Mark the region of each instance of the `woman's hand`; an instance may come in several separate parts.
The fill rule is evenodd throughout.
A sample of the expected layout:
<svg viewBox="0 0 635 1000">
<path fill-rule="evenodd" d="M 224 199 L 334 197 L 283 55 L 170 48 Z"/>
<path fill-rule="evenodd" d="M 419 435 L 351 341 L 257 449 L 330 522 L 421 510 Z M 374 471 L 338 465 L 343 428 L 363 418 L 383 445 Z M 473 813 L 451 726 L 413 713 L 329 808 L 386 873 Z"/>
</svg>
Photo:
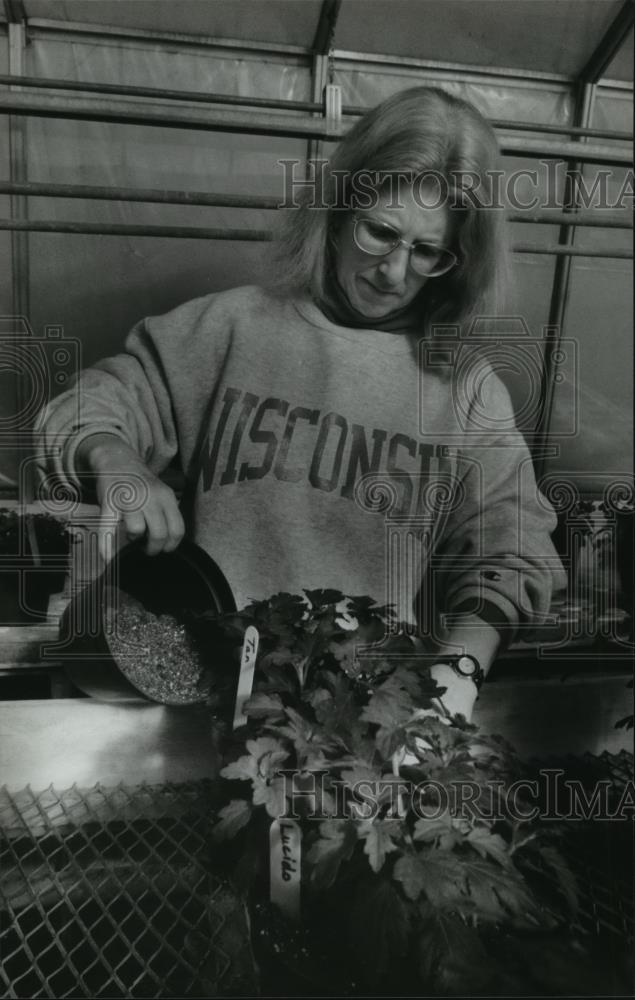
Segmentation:
<svg viewBox="0 0 635 1000">
<path fill-rule="evenodd" d="M 129 445 L 116 435 L 97 433 L 84 439 L 79 445 L 76 456 L 76 464 L 79 472 L 89 473 L 93 480 L 93 486 L 101 512 L 98 534 L 99 554 L 106 563 L 110 560 L 114 552 L 114 537 L 117 526 L 121 524 L 127 538 L 133 540 L 145 537 L 145 552 L 150 555 L 173 551 L 184 537 L 185 528 L 174 491 L 151 472 Z"/>
</svg>

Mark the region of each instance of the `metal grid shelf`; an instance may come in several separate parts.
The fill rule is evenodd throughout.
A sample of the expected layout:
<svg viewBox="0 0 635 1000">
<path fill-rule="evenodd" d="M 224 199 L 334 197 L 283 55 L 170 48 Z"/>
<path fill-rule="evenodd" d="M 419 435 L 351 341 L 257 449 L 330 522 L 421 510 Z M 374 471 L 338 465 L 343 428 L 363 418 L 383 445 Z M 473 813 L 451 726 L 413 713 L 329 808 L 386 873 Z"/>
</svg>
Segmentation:
<svg viewBox="0 0 635 1000">
<path fill-rule="evenodd" d="M 60 793 L 51 788 L 37 795 L 28 788 L 14 796 L 3 790 L 0 796 L 0 824 L 2 828 L 0 863 L 2 869 L 0 942 L 3 995 L 10 997 L 122 997 L 207 996 L 210 988 L 204 970 L 222 971 L 223 956 L 212 944 L 222 922 L 212 906 L 216 885 L 208 868 L 209 783 L 190 786 L 94 788 L 86 792 L 74 788 Z"/>
<path fill-rule="evenodd" d="M 561 850 L 577 880 L 580 897 L 580 908 L 575 926 L 584 933 L 599 936 L 606 942 L 612 936 L 614 944 L 632 951 L 634 928 L 635 860 L 632 822 L 625 818 L 572 821 L 561 828 L 563 839 Z M 577 779 L 585 789 L 591 789 L 596 782 L 610 781 L 609 808 L 616 809 L 627 786 L 632 787 L 635 772 L 633 754 L 624 750 L 617 754 L 570 756 L 532 762 L 532 769 L 561 769 L 565 780 Z"/>
<path fill-rule="evenodd" d="M 36 795 L 28 788 L 14 794 L 0 789 L 0 984 L 6 997 L 198 997 L 249 993 L 239 981 L 243 927 L 238 930 L 227 893 L 210 869 L 209 830 L 213 783 L 202 781 L 186 785 L 94 787 L 60 792 L 51 787 Z M 631 823 L 608 821 L 569 824 L 564 851 L 579 883 L 582 897 L 577 929 L 592 935 L 621 962 L 633 938 L 633 864 Z M 633 755 L 620 753 L 532 762 L 532 766 L 557 767 L 585 782 L 608 777 L 617 798 L 633 777 Z"/>
</svg>

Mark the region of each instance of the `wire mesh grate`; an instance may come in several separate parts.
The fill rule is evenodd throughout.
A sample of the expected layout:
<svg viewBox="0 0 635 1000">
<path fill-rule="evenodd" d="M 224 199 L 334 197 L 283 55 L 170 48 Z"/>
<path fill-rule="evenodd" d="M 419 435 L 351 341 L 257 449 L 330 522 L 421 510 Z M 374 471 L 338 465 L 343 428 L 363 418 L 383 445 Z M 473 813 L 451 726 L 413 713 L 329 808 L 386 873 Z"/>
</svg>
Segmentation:
<svg viewBox="0 0 635 1000">
<path fill-rule="evenodd" d="M 635 856 L 633 852 L 633 809 L 635 802 L 633 754 L 623 749 L 617 754 L 603 753 L 596 756 L 589 753 L 578 756 L 569 756 L 533 761 L 531 770 L 534 774 L 541 770 L 561 771 L 564 782 L 576 781 L 587 793 L 587 807 L 593 804 L 593 791 L 606 782 L 608 794 L 605 801 L 609 812 L 620 813 L 619 804 L 625 804 L 622 818 L 602 818 L 591 810 L 592 818 L 569 820 L 558 825 L 562 839 L 561 850 L 576 879 L 580 906 L 575 926 L 585 933 L 600 936 L 605 940 L 608 934 L 630 951 L 633 943 L 633 919 L 635 884 Z"/>
<path fill-rule="evenodd" d="M 6 997 L 185 997 L 248 994 L 242 974 L 245 926 L 235 922 L 235 905 L 212 870 L 209 845 L 213 783 L 203 781 L 184 785 L 102 787 L 58 791 L 52 786 L 38 794 L 27 788 L 15 793 L 0 789 L 0 983 Z M 599 820 L 565 825 L 563 852 L 577 879 L 582 901 L 576 925 L 585 933 L 599 936 L 620 954 L 633 938 L 633 863 L 631 822 Z M 562 767 L 567 775 L 583 776 L 587 785 L 600 777 L 608 777 L 616 799 L 633 780 L 633 756 L 624 753 L 539 762 L 541 767 Z"/>
<path fill-rule="evenodd" d="M 0 943 L 3 986 L 8 997 L 191 996 L 210 995 L 209 969 L 220 975 L 228 959 L 214 943 L 222 922 L 221 909 L 213 905 L 220 883 L 210 874 L 208 860 L 210 797 L 209 782 L 191 786 L 73 789 L 60 793 L 52 787 L 37 795 L 27 788 L 14 795 L 4 790 L 0 793 L 1 857 L 2 866 Z"/>
</svg>

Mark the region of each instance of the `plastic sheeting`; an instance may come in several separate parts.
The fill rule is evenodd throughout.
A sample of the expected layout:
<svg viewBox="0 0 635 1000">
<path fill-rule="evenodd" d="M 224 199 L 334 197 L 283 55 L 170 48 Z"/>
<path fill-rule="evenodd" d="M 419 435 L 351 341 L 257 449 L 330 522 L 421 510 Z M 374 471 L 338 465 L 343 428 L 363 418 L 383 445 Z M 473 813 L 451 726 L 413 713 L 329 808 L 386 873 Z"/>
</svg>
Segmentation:
<svg viewBox="0 0 635 1000">
<path fill-rule="evenodd" d="M 17 384 L 13 362 L 4 350 L 0 356 L 0 495 L 16 481 L 19 457 L 10 440 L 10 431 L 17 406 L 16 394 Z M 11 236 L 10 232 L 0 232 L 0 337 L 6 331 L 13 308 L 12 297 L 12 269 Z M 0 116 L 0 176 L 8 179 L 10 171 L 9 121 L 8 116 Z M 7 33 L 0 25 L 0 73 L 8 73 L 8 44 Z M 0 194 L 0 216 L 8 218 L 11 214 L 10 198 Z"/>
<path fill-rule="evenodd" d="M 611 477 L 616 479 L 633 470 L 633 272 L 632 261 L 606 258 L 581 257 L 572 261 L 570 294 L 565 320 L 564 337 L 575 341 L 578 354 L 578 375 L 568 365 L 562 370 L 563 379 L 556 387 L 551 427 L 559 444 L 560 452 L 557 458 L 548 463 L 551 471 L 570 473 L 573 480 L 580 478 L 588 490 L 603 489 Z M 632 248 L 632 230 L 578 228 L 575 235 L 575 247 Z M 606 189 L 609 202 L 616 205 L 627 179 L 627 171 L 614 169 Z M 589 166 L 584 172 L 587 188 L 591 190 L 598 172 Z M 620 211 L 631 214 L 632 198 L 624 204 Z"/>
<path fill-rule="evenodd" d="M 11 256 L 10 249 L 11 241 L 10 234 L 6 232 L 0 232 L 0 314 L 5 315 L 11 312 Z M 0 176 L 8 179 L 10 170 L 9 129 L 9 117 L 3 114 L 0 118 Z M 7 32 L 0 24 L 0 73 L 8 74 L 8 43 Z M 3 217 L 10 217 L 10 200 L 8 196 L 0 195 L 0 212 Z"/>
<path fill-rule="evenodd" d="M 607 0 L 598 3 L 576 0 L 453 0 L 390 0 L 389 4 L 375 3 L 364 0 L 345 0 L 339 16 L 335 37 L 335 48 L 366 52 L 393 53 L 397 55 L 480 66 L 507 67 L 575 76 L 579 73 L 618 11 L 620 3 Z"/>
<path fill-rule="evenodd" d="M 608 480 L 633 471 L 633 270 L 631 261 L 588 257 L 572 261 L 570 294 L 565 320 L 564 336 L 575 341 L 578 353 L 578 373 L 565 364 L 562 372 L 563 380 L 556 385 L 551 428 L 559 448 L 559 455 L 548 463 L 549 472 L 568 473 L 589 491 L 604 489 Z M 592 126 L 599 128 L 624 131 L 632 130 L 633 98 L 630 92 L 599 87 L 593 109 Z M 578 228 L 575 235 L 575 246 L 586 247 L 632 249 L 632 230 Z M 613 211 L 632 216 L 633 199 L 620 197 L 626 189 L 627 170 L 612 169 L 606 183 L 607 201 Z M 600 179 L 600 170 L 588 164 L 582 173 L 589 193 Z"/>
<path fill-rule="evenodd" d="M 143 315 L 162 312 L 189 298 L 256 280 L 264 245 L 240 242 L 50 234 L 30 235 L 30 281 L 32 294 L 32 320 L 37 329 L 50 322 L 63 325 L 67 336 L 81 338 L 85 364 L 118 349 L 130 327 Z M 276 161 L 282 157 L 306 157 L 305 141 L 174 129 L 30 118 L 27 127 L 29 179 L 38 181 L 283 196 L 283 177 Z M 28 71 L 31 75 L 156 87 L 304 100 L 311 96 L 308 65 L 254 55 L 222 57 L 208 51 L 165 49 L 143 43 L 106 40 L 95 43 L 35 37 L 28 48 Z M 268 229 L 273 214 L 266 211 L 30 198 L 30 216 L 36 218 L 147 224 L 207 226 Z"/>
</svg>

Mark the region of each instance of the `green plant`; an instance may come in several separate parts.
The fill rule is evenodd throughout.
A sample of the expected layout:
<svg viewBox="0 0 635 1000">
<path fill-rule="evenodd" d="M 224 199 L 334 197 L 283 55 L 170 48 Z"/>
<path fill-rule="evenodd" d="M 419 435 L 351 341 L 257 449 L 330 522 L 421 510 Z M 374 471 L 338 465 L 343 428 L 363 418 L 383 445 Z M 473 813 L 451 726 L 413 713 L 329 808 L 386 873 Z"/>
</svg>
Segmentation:
<svg viewBox="0 0 635 1000">
<path fill-rule="evenodd" d="M 348 978 L 376 991 L 414 990 L 507 992 L 514 984 L 508 956 L 519 933 L 552 936 L 570 921 L 578 905 L 575 882 L 555 843 L 554 832 L 509 814 L 506 796 L 518 765 L 513 750 L 502 739 L 480 733 L 461 716 L 448 717 L 437 700 L 442 693 L 391 607 L 381 607 L 368 597 L 346 597 L 336 590 L 312 590 L 300 595 L 280 594 L 217 621 L 230 645 L 237 651 L 249 624 L 259 629 L 260 647 L 254 689 L 245 709 L 248 723 L 225 737 L 221 795 L 213 835 L 236 886 L 267 894 L 267 830 L 277 817 L 295 815 L 302 830 L 302 917 L 312 947 L 332 948 L 346 954 Z"/>
</svg>

